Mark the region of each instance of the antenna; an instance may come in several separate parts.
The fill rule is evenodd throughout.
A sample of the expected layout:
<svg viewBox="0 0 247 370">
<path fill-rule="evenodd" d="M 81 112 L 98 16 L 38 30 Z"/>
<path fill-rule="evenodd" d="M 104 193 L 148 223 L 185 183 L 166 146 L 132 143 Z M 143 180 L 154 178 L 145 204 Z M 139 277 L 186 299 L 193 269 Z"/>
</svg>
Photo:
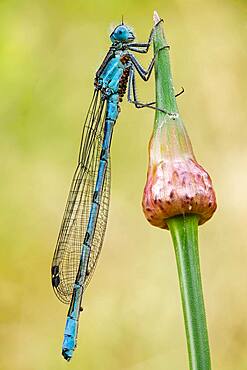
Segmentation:
<svg viewBox="0 0 247 370">
<path fill-rule="evenodd" d="M 121 25 L 124 25 L 123 16 L 122 14 L 122 18 Z"/>
</svg>

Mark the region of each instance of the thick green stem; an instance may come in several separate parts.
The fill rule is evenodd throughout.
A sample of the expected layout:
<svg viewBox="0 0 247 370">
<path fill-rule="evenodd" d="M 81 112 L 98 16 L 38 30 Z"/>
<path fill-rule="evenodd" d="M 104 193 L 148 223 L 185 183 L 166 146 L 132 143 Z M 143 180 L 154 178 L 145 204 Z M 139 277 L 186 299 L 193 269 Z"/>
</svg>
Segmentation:
<svg viewBox="0 0 247 370">
<path fill-rule="evenodd" d="M 186 210 L 196 209 L 197 201 L 184 211 L 183 206 L 190 200 L 194 199 L 201 191 L 201 186 L 190 198 L 188 194 L 198 183 L 194 181 L 192 187 L 188 186 L 185 174 L 194 180 L 193 169 L 190 173 L 188 163 L 195 162 L 193 155 L 191 144 L 182 121 L 179 115 L 172 79 L 169 55 L 169 51 L 163 29 L 158 15 L 155 11 L 154 20 L 156 25 L 154 35 L 154 51 L 157 56 L 155 62 L 156 106 L 166 112 L 156 111 L 154 130 L 150 148 L 150 169 L 144 199 L 148 205 L 145 209 L 151 223 L 159 214 L 161 218 L 153 225 L 165 225 L 162 218 L 162 212 L 165 216 L 164 210 L 171 211 L 170 205 L 175 207 L 176 214 L 181 213 L 175 217 L 167 216 L 165 220 L 171 233 L 175 250 L 180 285 L 190 365 L 190 370 L 211 370 L 210 355 L 205 312 L 202 289 L 198 248 L 198 223 L 199 217 L 190 213 L 186 214 Z M 205 190 L 205 211 L 208 206 L 209 200 L 207 192 Z M 178 168 L 177 163 L 186 163 L 184 172 Z M 152 186 L 157 176 L 159 180 L 158 187 Z M 157 196 L 157 188 L 162 190 Z M 215 206 L 214 211 L 216 207 L 215 196 L 213 198 Z M 163 205 L 157 205 L 157 199 Z M 169 196 L 164 197 L 167 191 Z M 168 188 L 173 184 L 173 189 Z M 153 203 L 148 200 L 153 198 Z M 156 193 L 153 197 L 154 188 Z M 159 171 L 155 170 L 158 166 Z M 150 213 L 153 207 L 154 211 Z"/>
<path fill-rule="evenodd" d="M 154 52 L 156 56 L 155 69 L 156 101 L 159 108 L 164 110 L 170 113 L 178 113 L 178 109 L 175 96 L 172 78 L 171 71 L 169 56 L 169 47 L 166 40 L 163 29 L 160 25 L 156 26 L 154 34 Z M 158 120 L 165 114 L 157 110 L 156 113 L 156 121 L 160 121 Z"/>
<path fill-rule="evenodd" d="M 200 270 L 198 246 L 198 217 L 195 215 L 182 215 L 166 220 L 171 233 L 175 250 L 179 279 L 184 317 L 190 366 L 191 370 L 211 370 L 209 345 L 203 296 Z"/>
</svg>

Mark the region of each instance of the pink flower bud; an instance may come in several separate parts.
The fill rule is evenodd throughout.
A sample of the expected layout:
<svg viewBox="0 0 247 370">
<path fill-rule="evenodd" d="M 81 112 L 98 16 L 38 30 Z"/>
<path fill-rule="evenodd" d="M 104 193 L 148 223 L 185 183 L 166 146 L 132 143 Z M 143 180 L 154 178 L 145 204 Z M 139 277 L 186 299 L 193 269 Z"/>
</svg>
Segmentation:
<svg viewBox="0 0 247 370">
<path fill-rule="evenodd" d="M 198 223 L 202 224 L 211 218 L 216 208 L 216 199 L 211 179 L 207 172 L 198 164 L 194 156 L 189 138 L 182 121 L 178 114 L 170 115 L 161 114 L 156 120 L 156 127 L 150 141 L 149 148 L 149 164 L 147 178 L 142 202 L 144 213 L 147 219 L 153 226 L 168 229 L 166 219 L 177 215 L 194 214 L 198 215 Z"/>
</svg>

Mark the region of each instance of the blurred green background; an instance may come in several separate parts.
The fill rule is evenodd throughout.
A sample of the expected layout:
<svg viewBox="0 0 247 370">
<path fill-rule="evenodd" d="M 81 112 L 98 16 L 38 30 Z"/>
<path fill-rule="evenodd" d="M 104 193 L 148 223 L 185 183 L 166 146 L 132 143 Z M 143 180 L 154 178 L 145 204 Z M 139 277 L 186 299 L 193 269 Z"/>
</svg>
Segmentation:
<svg viewBox="0 0 247 370">
<path fill-rule="evenodd" d="M 50 284 L 50 265 L 70 183 L 76 163 L 82 123 L 92 95 L 94 74 L 109 46 L 110 25 L 118 24 L 123 14 L 127 24 L 132 25 L 139 41 L 146 40 L 152 25 L 152 15 L 155 8 L 165 20 L 165 27 L 171 50 L 172 67 L 176 91 L 185 86 L 185 94 L 178 98 L 179 107 L 189 132 L 197 159 L 210 173 L 217 193 L 218 209 L 212 220 L 199 229 L 202 272 L 212 356 L 213 370 L 247 369 L 247 287 L 246 266 L 247 250 L 245 241 L 247 188 L 246 164 L 247 154 L 246 144 L 247 134 L 245 115 L 246 99 L 244 95 L 246 64 L 246 3 L 242 1 L 174 1 L 128 0 L 124 1 L 22 1 L 1 0 L 0 5 L 0 121 L 1 170 L 0 195 L 1 208 L 0 305 L 0 370 L 55 370 L 60 369 L 113 370 L 188 369 L 187 354 L 175 259 L 169 233 L 149 226 L 142 213 L 141 202 L 147 167 L 147 147 L 153 124 L 153 111 L 138 110 L 124 101 L 114 135 L 112 150 L 112 193 L 108 226 L 102 255 L 84 302 L 85 309 L 81 317 L 78 348 L 70 365 L 66 364 L 60 354 L 67 307 L 56 299 Z M 153 80 L 147 84 L 138 81 L 138 92 L 141 100 L 146 101 L 153 97 Z M 151 57 L 151 53 L 147 56 L 139 56 L 139 60 L 146 66 Z"/>
</svg>

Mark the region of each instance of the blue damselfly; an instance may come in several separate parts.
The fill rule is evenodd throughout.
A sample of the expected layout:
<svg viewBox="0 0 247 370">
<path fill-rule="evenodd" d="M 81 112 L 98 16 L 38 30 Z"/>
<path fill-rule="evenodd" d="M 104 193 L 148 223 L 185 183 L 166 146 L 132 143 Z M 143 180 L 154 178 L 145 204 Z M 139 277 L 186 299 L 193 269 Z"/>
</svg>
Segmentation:
<svg viewBox="0 0 247 370">
<path fill-rule="evenodd" d="M 69 194 L 53 259 L 51 272 L 52 276 L 52 285 L 57 296 L 62 302 L 70 304 L 65 329 L 62 353 L 66 360 L 70 360 L 76 346 L 79 318 L 81 310 L 83 293 L 90 280 L 100 253 L 106 228 L 109 204 L 110 188 L 110 148 L 113 129 L 119 113 L 119 105 L 127 89 L 127 97 L 129 102 L 134 104 L 138 108 L 148 107 L 159 111 L 154 102 L 144 104 L 139 102 L 136 94 L 135 73 L 137 72 L 142 79 L 147 81 L 151 74 L 155 60 L 154 55 L 146 71 L 132 53 L 147 53 L 151 45 L 154 29 L 152 29 L 147 43 L 134 43 L 135 37 L 131 29 L 122 22 L 115 28 L 110 37 L 112 43 L 96 75 L 94 84 L 95 88 L 83 129 L 78 161 Z"/>
</svg>

